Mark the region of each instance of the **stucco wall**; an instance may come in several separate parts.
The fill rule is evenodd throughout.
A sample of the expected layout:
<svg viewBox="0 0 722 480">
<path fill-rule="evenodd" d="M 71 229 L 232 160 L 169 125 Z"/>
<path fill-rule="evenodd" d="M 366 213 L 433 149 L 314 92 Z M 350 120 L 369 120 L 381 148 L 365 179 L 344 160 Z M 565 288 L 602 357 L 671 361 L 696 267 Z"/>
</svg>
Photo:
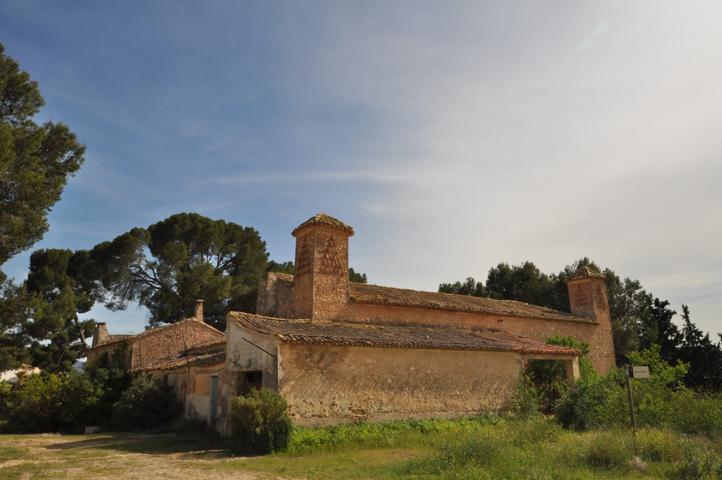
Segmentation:
<svg viewBox="0 0 722 480">
<path fill-rule="evenodd" d="M 223 417 L 222 404 L 222 386 L 224 382 L 224 364 L 207 367 L 185 367 L 172 370 L 168 372 L 159 372 L 159 375 L 167 375 L 167 381 L 174 389 L 178 397 L 184 404 L 184 415 L 188 418 L 201 418 L 211 423 L 211 376 L 219 376 L 217 396 L 218 402 L 216 417 Z"/>
<path fill-rule="evenodd" d="M 238 373 L 242 372 L 262 370 L 262 386 L 275 391 L 278 391 L 278 376 L 276 358 L 278 354 L 277 342 L 274 338 L 244 329 L 229 319 L 227 323 L 226 361 L 221 396 L 221 423 L 218 428 L 223 433 L 228 433 L 229 429 L 228 420 L 228 415 L 230 411 L 230 402 L 237 394 Z"/>
<path fill-rule="evenodd" d="M 281 344 L 279 359 L 280 392 L 288 402 L 290 415 L 293 421 L 303 425 L 326 424 L 357 420 L 379 420 L 444 416 L 460 416 L 500 410 L 505 407 L 518 381 L 521 359 L 518 354 L 494 352 L 351 347 L 321 345 Z"/>
<path fill-rule="evenodd" d="M 355 303 L 351 302 L 339 314 L 339 318 L 350 321 L 374 323 L 447 325 L 468 328 L 493 328 L 545 342 L 552 336 L 572 336 L 578 340 L 589 342 L 591 349 L 589 357 L 597 370 L 603 372 L 614 366 L 614 353 L 610 331 L 593 322 L 582 322 L 562 321 L 472 313 L 408 307 Z"/>
</svg>

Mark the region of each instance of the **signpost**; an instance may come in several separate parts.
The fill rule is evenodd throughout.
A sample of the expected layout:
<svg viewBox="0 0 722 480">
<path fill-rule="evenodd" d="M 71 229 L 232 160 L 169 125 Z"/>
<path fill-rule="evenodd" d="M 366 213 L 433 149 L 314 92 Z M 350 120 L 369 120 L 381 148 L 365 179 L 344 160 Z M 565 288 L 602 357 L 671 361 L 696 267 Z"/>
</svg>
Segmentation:
<svg viewBox="0 0 722 480">
<path fill-rule="evenodd" d="M 635 455 L 638 455 L 638 449 L 636 433 L 636 422 L 633 397 L 632 386 L 631 382 L 632 378 L 639 379 L 649 379 L 650 375 L 649 366 L 633 366 L 629 365 L 627 369 L 627 389 L 631 422 L 633 433 L 633 444 Z"/>
</svg>

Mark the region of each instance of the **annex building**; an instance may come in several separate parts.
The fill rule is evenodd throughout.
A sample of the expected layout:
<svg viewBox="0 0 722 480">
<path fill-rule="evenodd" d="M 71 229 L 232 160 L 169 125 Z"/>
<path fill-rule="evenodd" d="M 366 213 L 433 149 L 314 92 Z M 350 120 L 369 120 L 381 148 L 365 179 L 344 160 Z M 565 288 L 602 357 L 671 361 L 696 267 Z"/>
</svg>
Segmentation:
<svg viewBox="0 0 722 480">
<path fill-rule="evenodd" d="M 139 342 L 168 343 L 169 348 L 158 346 L 151 362 L 142 352 L 132 369 L 165 376 L 185 401 L 187 415 L 204 417 L 225 433 L 230 399 L 260 386 L 276 390 L 287 400 L 292 421 L 311 426 L 351 421 L 471 415 L 505 409 L 528 360 L 559 360 L 565 363 L 568 380 L 579 378 L 578 350 L 545 344 L 550 336 L 571 336 L 590 345 L 589 359 L 601 373 L 614 366 L 614 353 L 606 288 L 603 275 L 584 267 L 568 283 L 571 314 L 520 302 L 353 283 L 349 281 L 349 238 L 355 234 L 351 227 L 322 212 L 299 225 L 292 233 L 295 238 L 295 275 L 271 273 L 260 283 L 256 313 L 228 312 L 225 335 L 202 322 L 202 309 L 193 318 L 126 338 L 102 340 L 90 351 L 106 351 L 111 344 L 124 345 L 132 362 Z M 170 337 L 183 336 L 182 342 Z"/>
</svg>

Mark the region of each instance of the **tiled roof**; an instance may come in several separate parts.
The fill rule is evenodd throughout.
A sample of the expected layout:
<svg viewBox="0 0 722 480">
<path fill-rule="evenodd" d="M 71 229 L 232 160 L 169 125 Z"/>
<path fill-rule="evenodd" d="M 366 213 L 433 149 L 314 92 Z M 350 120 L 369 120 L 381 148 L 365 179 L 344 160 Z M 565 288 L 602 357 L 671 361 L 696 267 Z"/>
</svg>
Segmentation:
<svg viewBox="0 0 722 480">
<path fill-rule="evenodd" d="M 536 305 L 510 300 L 502 300 L 464 295 L 420 291 L 366 284 L 350 283 L 349 290 L 349 296 L 351 301 L 359 303 L 411 307 L 498 315 L 568 321 L 591 322 L 587 318 L 575 316 L 571 314 Z"/>
<path fill-rule="evenodd" d="M 360 303 L 431 309 L 462 312 L 554 320 L 594 323 L 593 320 L 544 307 L 516 301 L 485 298 L 472 296 L 420 291 L 375 285 L 349 282 L 349 297 L 352 302 Z M 293 283 L 293 275 L 276 273 L 278 281 Z"/>
<path fill-rule="evenodd" d="M 179 357 L 132 369 L 130 371 L 136 373 L 140 372 L 157 371 L 170 370 L 183 367 L 207 367 L 221 364 L 225 362 L 225 349 L 219 352 L 204 353 L 192 355 L 188 355 Z"/>
<path fill-rule="evenodd" d="M 110 340 L 98 345 L 92 348 L 104 347 L 110 344 L 119 343 L 130 340 L 135 340 L 147 336 L 156 334 L 159 332 L 175 329 L 188 322 L 195 322 L 206 327 L 207 328 L 222 335 L 226 335 L 223 332 L 202 321 L 197 320 L 195 317 L 191 317 L 174 323 L 148 329 L 137 334 L 123 335 L 110 335 Z"/>
<path fill-rule="evenodd" d="M 105 345 L 109 343 L 119 342 L 127 339 L 134 336 L 133 334 L 111 334 L 113 335 L 108 335 L 108 339 L 104 342 L 103 342 L 98 345 Z"/>
<path fill-rule="evenodd" d="M 325 225 L 346 231 L 350 235 L 354 234 L 353 228 L 337 219 L 321 212 L 302 223 L 293 230 L 292 234 L 295 235 L 300 230 L 311 225 Z"/>
<path fill-rule="evenodd" d="M 288 343 L 320 344 L 354 346 L 398 348 L 495 351 L 568 356 L 578 354 L 578 350 L 550 345 L 524 337 L 496 330 L 475 330 L 446 327 L 436 327 L 409 325 L 388 325 L 348 322 L 271 318 L 240 312 L 230 312 L 229 317 L 245 328 L 264 334 L 273 335 L 281 341 Z"/>
<path fill-rule="evenodd" d="M 583 279 L 588 278 L 600 278 L 604 279 L 605 276 L 593 268 L 586 266 L 580 266 L 573 275 L 570 279 L 571 280 Z"/>
</svg>

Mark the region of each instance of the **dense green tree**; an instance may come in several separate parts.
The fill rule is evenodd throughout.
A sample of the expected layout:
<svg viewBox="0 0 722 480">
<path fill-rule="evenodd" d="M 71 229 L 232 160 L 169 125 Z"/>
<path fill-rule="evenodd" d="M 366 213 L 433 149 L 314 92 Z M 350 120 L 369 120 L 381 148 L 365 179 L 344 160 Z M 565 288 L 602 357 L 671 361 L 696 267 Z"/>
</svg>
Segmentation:
<svg viewBox="0 0 722 480">
<path fill-rule="evenodd" d="M 214 220 L 195 213 L 179 213 L 146 228 L 135 228 L 111 241 L 99 244 L 90 251 L 88 270 L 97 283 L 97 288 L 109 308 L 118 309 L 126 308 L 128 302 L 135 301 L 149 309 L 151 325 L 176 322 L 193 315 L 195 299 L 204 299 L 205 321 L 220 329 L 225 328 L 225 315 L 230 310 L 253 311 L 258 283 L 267 266 L 268 258 L 265 243 L 255 229 L 220 220 Z"/>
<path fill-rule="evenodd" d="M 506 263 L 501 263 L 489 271 L 485 287 L 487 296 L 491 298 L 510 299 L 537 305 L 546 305 L 553 301 L 554 293 L 554 278 L 543 273 L 531 262 L 527 261 L 518 266 L 511 266 Z"/>
<path fill-rule="evenodd" d="M 351 282 L 367 284 L 367 276 L 365 273 L 357 272 L 351 267 L 350 269 L 349 267 L 349 279 Z"/>
<path fill-rule="evenodd" d="M 27 249 L 41 238 L 48 228 L 47 215 L 50 209 L 59 199 L 69 177 L 79 169 L 83 161 L 84 148 L 67 126 L 61 123 L 46 122 L 40 126 L 31 120 L 44 103 L 36 82 L 31 80 L 27 72 L 21 70 L 17 62 L 4 54 L 4 47 L 0 43 L 0 265 L 17 253 Z"/>
<path fill-rule="evenodd" d="M 294 262 L 288 261 L 279 263 L 272 260 L 269 261 L 267 270 L 270 272 L 285 273 L 293 275 L 295 270 Z M 349 281 L 357 283 L 367 283 L 367 276 L 365 273 L 357 272 L 351 267 L 349 270 Z"/>
<path fill-rule="evenodd" d="M 689 364 L 686 380 L 687 384 L 695 388 L 718 391 L 722 389 L 722 342 L 716 343 L 712 342 L 709 335 L 703 332 L 691 321 L 688 305 L 682 305 L 683 312 L 682 317 L 684 324 L 680 333 L 682 340 L 677 352 L 678 359 Z"/>
<path fill-rule="evenodd" d="M 294 263 L 290 261 L 280 263 L 272 260 L 268 262 L 267 271 L 271 272 L 282 273 L 293 275 L 295 270 Z"/>
<path fill-rule="evenodd" d="M 36 250 L 31 256 L 28 277 L 24 284 L 25 295 L 27 300 L 29 318 L 22 328 L 25 343 L 31 355 L 33 364 L 47 371 L 66 371 L 72 368 L 76 360 L 84 356 L 86 347 L 85 334 L 92 332 L 95 323 L 91 320 L 80 321 L 78 315 L 89 311 L 95 302 L 93 292 L 85 289 L 83 281 L 78 281 L 77 276 L 83 277 L 77 270 L 86 257 L 86 252 L 76 252 L 60 249 Z"/>
<path fill-rule="evenodd" d="M 471 296 L 486 297 L 488 296 L 482 282 L 478 282 L 472 277 L 468 277 L 464 282 L 457 281 L 453 283 L 443 283 L 439 285 L 439 292 Z"/>
<path fill-rule="evenodd" d="M 29 318 L 29 304 L 25 290 L 9 280 L 0 280 L 0 372 L 31 361 L 30 353 L 27 347 L 26 338 L 24 330 Z"/>
</svg>

